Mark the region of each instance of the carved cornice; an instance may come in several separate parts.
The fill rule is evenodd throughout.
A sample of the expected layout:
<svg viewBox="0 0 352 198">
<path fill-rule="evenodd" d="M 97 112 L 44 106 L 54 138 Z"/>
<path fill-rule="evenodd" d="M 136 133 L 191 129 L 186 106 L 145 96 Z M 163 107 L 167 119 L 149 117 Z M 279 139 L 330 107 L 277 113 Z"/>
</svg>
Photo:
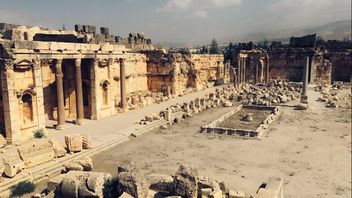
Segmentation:
<svg viewBox="0 0 352 198">
<path fill-rule="evenodd" d="M 75 59 L 75 66 L 77 67 L 81 66 L 81 59 Z"/>
</svg>

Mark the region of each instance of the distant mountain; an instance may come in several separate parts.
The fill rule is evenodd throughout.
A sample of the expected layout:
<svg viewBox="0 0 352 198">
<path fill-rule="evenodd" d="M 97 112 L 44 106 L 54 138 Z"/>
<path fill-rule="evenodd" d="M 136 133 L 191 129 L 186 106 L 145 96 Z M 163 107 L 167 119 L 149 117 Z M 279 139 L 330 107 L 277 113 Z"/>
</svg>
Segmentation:
<svg viewBox="0 0 352 198">
<path fill-rule="evenodd" d="M 347 37 L 351 39 L 351 20 L 342 20 L 344 21 L 339 21 L 328 23 L 323 25 L 315 26 L 303 27 L 284 29 L 280 30 L 276 30 L 268 32 L 259 32 L 251 33 L 241 36 L 229 39 L 236 42 L 240 42 L 257 41 L 264 40 L 265 38 L 269 40 L 275 40 L 288 41 L 291 36 L 301 36 L 309 34 L 317 33 L 317 35 L 322 37 L 327 40 L 330 39 L 334 39 L 341 40 Z"/>
<path fill-rule="evenodd" d="M 219 44 L 229 43 L 227 41 L 240 42 L 246 42 L 253 41 L 255 42 L 264 40 L 265 38 L 268 40 L 273 40 L 284 41 L 288 42 L 291 36 L 301 36 L 309 34 L 318 33 L 316 34 L 326 40 L 331 40 L 335 39 L 337 40 L 341 40 L 347 37 L 347 38 L 351 39 L 351 20 L 340 20 L 342 21 L 337 21 L 329 23 L 323 25 L 313 26 L 309 26 L 292 28 L 277 30 L 266 32 L 256 32 L 250 33 L 240 36 L 235 37 L 219 38 L 217 39 Z M 164 42 L 160 42 L 156 44 L 165 48 L 186 48 L 190 47 L 190 48 L 198 46 L 207 45 L 211 42 L 209 41 L 205 41 L 203 42 L 190 43 Z"/>
</svg>

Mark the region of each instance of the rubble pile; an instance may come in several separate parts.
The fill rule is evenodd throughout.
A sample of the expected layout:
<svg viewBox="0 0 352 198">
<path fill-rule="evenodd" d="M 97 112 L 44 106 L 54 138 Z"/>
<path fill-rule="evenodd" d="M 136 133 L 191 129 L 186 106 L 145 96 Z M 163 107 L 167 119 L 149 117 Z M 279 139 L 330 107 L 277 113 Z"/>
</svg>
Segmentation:
<svg viewBox="0 0 352 198">
<path fill-rule="evenodd" d="M 159 115 L 153 114 L 148 115 L 143 119 L 139 123 L 144 125 L 161 119 L 165 120 L 170 121 L 170 124 L 179 122 L 187 117 L 191 117 L 201 112 L 206 109 L 222 107 L 229 107 L 233 106 L 234 102 L 237 102 L 237 94 L 241 92 L 232 86 L 226 86 L 215 90 L 215 93 L 206 94 L 205 96 L 180 104 L 180 103 L 170 106 L 163 111 L 160 112 Z"/>
<path fill-rule="evenodd" d="M 243 91 L 238 98 L 243 101 L 244 104 L 261 105 L 265 106 L 269 106 L 273 104 L 285 103 L 299 98 L 301 93 L 302 85 L 301 83 L 297 83 L 289 82 L 281 80 L 275 80 L 267 84 L 263 84 L 249 85 L 243 86 Z"/>
<path fill-rule="evenodd" d="M 24 170 L 52 161 L 56 158 L 64 157 L 67 153 L 71 153 L 80 152 L 85 148 L 92 148 L 91 137 L 87 135 L 83 136 L 79 134 L 70 134 L 65 136 L 65 146 L 53 139 L 49 139 L 45 138 L 41 139 L 35 139 L 18 147 L 17 149 L 18 153 L 10 154 L 5 154 L 0 161 L 0 179 L 3 175 L 8 178 L 12 178 Z M 66 172 L 73 170 L 92 170 L 92 163 L 90 159 L 83 160 L 72 162 L 66 165 Z M 83 145 L 90 145 L 88 146 L 83 147 Z"/>
<path fill-rule="evenodd" d="M 315 87 L 315 91 L 320 92 L 322 96 L 318 98 L 318 101 L 325 102 L 327 108 L 343 108 L 350 109 L 351 107 L 351 102 L 352 98 L 351 91 L 351 85 L 349 84 L 339 83 L 335 83 L 330 87 L 327 85 L 318 85 Z M 348 93 L 346 89 L 350 90 L 348 91 Z"/>
<path fill-rule="evenodd" d="M 167 100 L 170 99 L 170 96 L 165 96 L 164 93 L 160 92 L 152 93 L 154 92 L 138 92 L 131 94 L 127 99 L 128 109 L 131 110 L 132 110 L 145 107 L 154 103 L 159 103 Z"/>
<path fill-rule="evenodd" d="M 117 169 L 117 175 L 114 179 L 110 174 L 94 172 L 72 171 L 68 172 L 50 180 L 47 189 L 48 197 L 60 196 L 76 198 L 85 197 L 102 197 L 107 194 L 122 198 L 151 198 L 155 197 L 166 198 L 219 198 L 272 197 L 283 198 L 283 180 L 280 178 L 270 178 L 268 182 L 264 183 L 266 185 L 261 185 L 255 195 L 249 195 L 242 191 L 228 189 L 225 183 L 210 179 L 199 175 L 197 169 L 189 166 L 181 165 L 174 175 L 160 174 L 155 174 L 145 175 L 137 164 L 133 163 L 123 165 L 119 165 Z"/>
</svg>

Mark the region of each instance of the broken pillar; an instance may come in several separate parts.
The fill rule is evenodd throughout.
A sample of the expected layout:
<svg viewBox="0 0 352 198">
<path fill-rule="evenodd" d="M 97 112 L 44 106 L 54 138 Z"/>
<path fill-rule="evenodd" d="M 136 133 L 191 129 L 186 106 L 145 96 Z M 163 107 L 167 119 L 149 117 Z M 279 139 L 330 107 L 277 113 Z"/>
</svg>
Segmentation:
<svg viewBox="0 0 352 198">
<path fill-rule="evenodd" d="M 126 94 L 126 79 L 125 66 L 124 59 L 122 58 L 119 59 L 120 65 L 120 83 L 121 95 L 120 93 L 121 97 L 121 108 L 125 111 L 127 109 Z"/>
<path fill-rule="evenodd" d="M 304 66 L 303 77 L 303 85 L 301 99 L 301 103 L 303 103 L 307 104 L 308 102 L 307 90 L 308 88 L 308 80 L 309 64 L 310 59 L 307 55 L 306 60 L 306 65 Z"/>
</svg>

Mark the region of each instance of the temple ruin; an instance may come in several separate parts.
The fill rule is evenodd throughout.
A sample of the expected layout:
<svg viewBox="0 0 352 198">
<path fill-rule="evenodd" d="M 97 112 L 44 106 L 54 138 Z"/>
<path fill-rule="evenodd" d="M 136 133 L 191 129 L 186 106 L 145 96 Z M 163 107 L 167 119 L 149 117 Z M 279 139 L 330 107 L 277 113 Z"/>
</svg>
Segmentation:
<svg viewBox="0 0 352 198">
<path fill-rule="evenodd" d="M 284 153 L 297 155 L 304 151 L 276 149 L 281 140 L 261 140 L 279 125 L 286 130 L 280 131 L 288 142 L 284 147 L 294 147 L 296 142 L 314 139 L 300 136 L 303 130 L 315 130 L 314 120 L 309 117 L 319 114 L 310 112 L 310 102 L 323 102 L 322 107 L 350 109 L 351 93 L 343 89 L 350 87 L 352 63 L 351 41 L 318 41 L 315 34 L 290 38 L 290 43 L 272 42 L 270 46 L 252 43 L 239 43 L 233 46 L 230 54 L 206 54 L 164 49 L 154 44 L 144 33 L 130 33 L 125 37 L 111 35 L 108 27 L 100 27 L 97 33 L 97 26 L 76 24 L 73 30 L 54 30 L 38 27 L 0 23 L 0 142 L 0 196 L 16 183 L 25 179 L 36 182 L 46 181 L 48 185 L 42 197 L 59 195 L 70 197 L 102 197 L 105 182 L 112 178 L 108 171 L 98 172 L 93 168 L 94 155 L 105 152 L 113 156 L 117 153 L 130 152 L 142 162 L 147 154 L 156 154 L 156 159 L 151 157 L 152 163 L 169 155 L 159 151 L 169 150 L 176 164 L 177 157 L 189 154 L 185 149 L 193 149 L 189 160 L 197 162 L 202 172 L 207 165 L 215 172 L 229 180 L 234 174 L 243 182 L 247 178 L 236 168 L 253 163 L 249 160 L 235 165 L 234 152 L 246 160 L 253 156 L 264 162 L 263 153 L 280 152 L 271 156 L 276 163 L 284 167 L 282 171 L 290 177 L 295 175 L 289 171 L 300 164 L 285 158 L 274 158 Z M 177 164 L 179 168 L 176 174 L 150 174 L 146 175 L 133 165 L 117 168 L 118 189 L 112 189 L 122 197 L 153 197 L 161 193 L 163 197 L 173 196 L 184 197 L 235 198 L 256 197 L 283 197 L 284 185 L 289 184 L 281 177 L 273 177 L 259 187 L 255 194 L 236 189 L 225 188 L 225 183 L 198 175 L 194 167 Z M 147 137 L 142 148 L 131 148 L 124 151 L 118 150 L 119 144 L 135 139 L 152 130 L 154 137 Z M 258 179 L 261 174 L 275 164 L 256 164 L 261 172 L 251 178 Z M 309 121 L 306 128 L 290 128 L 292 122 L 300 126 L 301 117 Z M 55 134 L 37 138 L 36 133 L 48 131 Z M 338 119 L 339 128 L 344 130 L 346 121 Z M 303 163 L 302 174 L 312 168 Z M 313 99 L 308 97 L 309 90 L 317 92 Z M 93 122 L 99 126 L 86 133 Z M 293 163 L 288 171 L 282 163 Z M 168 162 L 158 161 L 159 165 L 166 167 Z M 182 144 L 174 147 L 168 140 Z M 269 143 L 274 147 L 262 152 Z M 205 155 L 216 151 L 220 152 L 210 157 Z M 294 130 L 296 134 L 285 134 L 287 127 L 289 132 Z M 224 162 L 225 166 L 213 165 L 219 162 Z M 299 147 L 305 151 L 310 145 Z M 165 134 L 165 139 L 154 138 Z M 250 153 L 252 148 L 260 148 L 255 152 Z M 342 139 L 347 135 L 343 134 L 336 140 Z M 156 152 L 152 146 L 159 146 Z M 103 126 L 99 124 L 107 120 Z M 61 139 L 53 136 L 58 134 Z"/>
</svg>

